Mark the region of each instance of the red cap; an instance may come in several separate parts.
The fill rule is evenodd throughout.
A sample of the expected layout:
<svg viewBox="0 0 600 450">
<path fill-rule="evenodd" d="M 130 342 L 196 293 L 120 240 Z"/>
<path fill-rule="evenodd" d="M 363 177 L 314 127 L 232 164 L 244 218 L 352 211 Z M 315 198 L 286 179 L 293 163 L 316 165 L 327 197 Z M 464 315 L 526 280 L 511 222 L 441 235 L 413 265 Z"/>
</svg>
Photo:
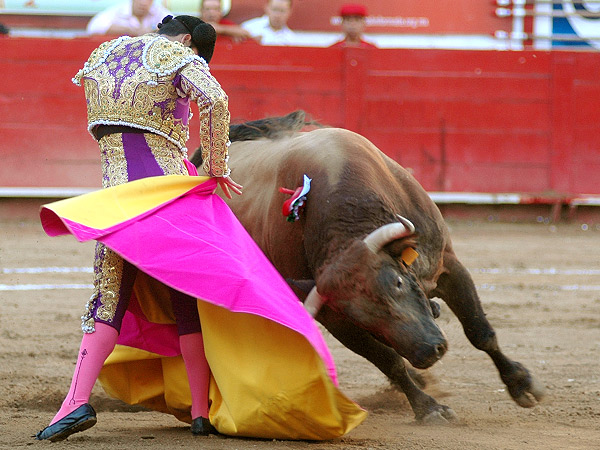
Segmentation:
<svg viewBox="0 0 600 450">
<path fill-rule="evenodd" d="M 341 17 L 350 16 L 356 16 L 367 17 L 367 11 L 365 6 L 358 4 L 346 4 L 341 7 L 340 14 Z"/>
</svg>

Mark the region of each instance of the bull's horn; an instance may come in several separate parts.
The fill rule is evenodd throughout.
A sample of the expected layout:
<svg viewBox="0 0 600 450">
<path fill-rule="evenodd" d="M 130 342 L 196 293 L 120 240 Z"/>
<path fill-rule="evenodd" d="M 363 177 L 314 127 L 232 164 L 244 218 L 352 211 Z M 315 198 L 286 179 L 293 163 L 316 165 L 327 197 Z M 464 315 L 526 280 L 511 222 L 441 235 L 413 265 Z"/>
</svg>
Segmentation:
<svg viewBox="0 0 600 450">
<path fill-rule="evenodd" d="M 398 216 L 402 222 L 387 224 L 371 232 L 368 236 L 364 238 L 364 242 L 373 253 L 378 253 L 381 249 L 384 246 L 392 241 L 414 233 L 415 227 L 408 219 Z"/>
<path fill-rule="evenodd" d="M 314 318 L 318 313 L 324 301 L 324 300 L 321 296 L 317 291 L 316 286 L 311 289 L 304 302 L 304 306 L 308 313 Z"/>
<path fill-rule="evenodd" d="M 413 234 L 415 231 L 415 227 L 411 221 L 404 217 L 398 214 L 396 214 L 396 216 L 401 223 L 403 223 Z"/>
</svg>

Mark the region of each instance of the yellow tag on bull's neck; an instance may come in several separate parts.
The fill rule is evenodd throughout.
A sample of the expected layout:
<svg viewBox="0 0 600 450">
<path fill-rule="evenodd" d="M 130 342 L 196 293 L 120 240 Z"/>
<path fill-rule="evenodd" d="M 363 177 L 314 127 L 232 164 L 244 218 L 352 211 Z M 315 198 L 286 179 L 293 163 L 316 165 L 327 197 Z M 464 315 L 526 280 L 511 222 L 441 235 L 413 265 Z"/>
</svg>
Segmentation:
<svg viewBox="0 0 600 450">
<path fill-rule="evenodd" d="M 419 255 L 417 251 L 411 247 L 407 247 L 402 251 L 401 256 L 402 260 L 408 265 L 411 265 Z"/>
</svg>

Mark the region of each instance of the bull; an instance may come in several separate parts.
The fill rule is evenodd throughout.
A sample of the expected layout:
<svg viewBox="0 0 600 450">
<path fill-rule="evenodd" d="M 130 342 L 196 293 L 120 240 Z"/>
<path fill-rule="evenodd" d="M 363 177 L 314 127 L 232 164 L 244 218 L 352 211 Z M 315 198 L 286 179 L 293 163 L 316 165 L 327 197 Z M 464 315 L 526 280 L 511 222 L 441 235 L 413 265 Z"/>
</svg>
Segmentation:
<svg viewBox="0 0 600 450">
<path fill-rule="evenodd" d="M 244 195 L 226 201 L 246 229 L 277 269 L 290 283 L 318 321 L 347 348 L 367 359 L 388 377 L 392 385 L 405 393 L 418 421 L 443 422 L 457 418 L 452 410 L 424 392 L 415 371 L 404 363 L 406 359 L 414 368 L 427 369 L 442 357 L 448 346 L 445 335 L 435 322 L 440 307 L 432 299 L 441 298 L 457 317 L 472 345 L 490 356 L 514 402 L 523 407 L 532 407 L 544 397 L 544 388 L 523 365 L 506 357 L 499 346 L 495 332 L 486 317 L 470 274 L 455 255 L 447 226 L 438 208 L 413 176 L 364 137 L 345 129 L 321 127 L 308 132 L 299 132 L 305 123 L 303 111 L 284 116 L 230 126 L 230 166 L 233 178 L 244 186 Z M 312 179 L 310 193 L 298 220 L 290 223 L 282 217 L 281 207 L 288 197 L 279 187 L 295 187 L 302 184 L 304 173 Z M 402 255 L 415 247 L 420 254 L 412 264 Z M 196 151 L 191 160 L 198 167 L 201 163 L 201 151 Z"/>
</svg>

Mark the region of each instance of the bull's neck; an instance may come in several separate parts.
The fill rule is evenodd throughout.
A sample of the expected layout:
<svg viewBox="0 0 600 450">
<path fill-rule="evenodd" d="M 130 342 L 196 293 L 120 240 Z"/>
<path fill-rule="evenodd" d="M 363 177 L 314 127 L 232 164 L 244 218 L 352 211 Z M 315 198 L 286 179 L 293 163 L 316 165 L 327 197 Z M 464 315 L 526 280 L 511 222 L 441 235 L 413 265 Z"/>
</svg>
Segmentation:
<svg viewBox="0 0 600 450">
<path fill-rule="evenodd" d="M 321 208 L 314 208 L 307 222 L 305 234 L 305 249 L 310 268 L 315 276 L 321 266 L 334 259 L 357 239 L 361 240 L 378 227 L 397 220 L 393 208 L 366 192 L 356 193 L 346 193 L 342 196 L 338 196 L 334 191 L 325 201 L 321 202 Z"/>
</svg>

